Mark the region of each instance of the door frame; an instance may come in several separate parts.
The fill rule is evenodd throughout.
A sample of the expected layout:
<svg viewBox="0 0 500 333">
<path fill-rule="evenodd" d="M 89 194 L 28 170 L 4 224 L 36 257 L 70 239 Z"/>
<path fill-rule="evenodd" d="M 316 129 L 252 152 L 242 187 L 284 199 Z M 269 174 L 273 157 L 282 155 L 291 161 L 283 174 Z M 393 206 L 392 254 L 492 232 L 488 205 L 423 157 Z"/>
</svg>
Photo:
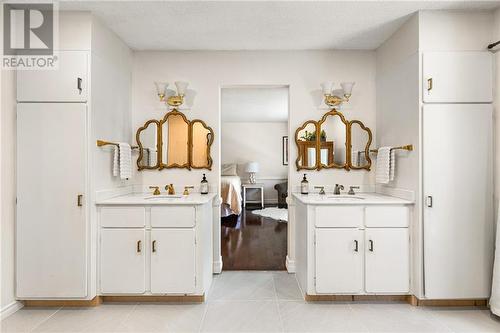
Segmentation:
<svg viewBox="0 0 500 333">
<path fill-rule="evenodd" d="M 243 83 L 232 83 L 230 84 L 223 84 L 219 85 L 218 98 L 219 103 L 217 119 L 218 135 L 216 135 L 217 149 L 218 154 L 217 159 L 216 177 L 217 179 L 217 197 L 214 201 L 213 206 L 213 219 L 214 223 L 213 228 L 213 273 L 218 274 L 222 273 L 223 264 L 221 246 L 221 219 L 220 208 L 222 203 L 221 196 L 221 134 L 220 136 L 222 121 L 222 93 L 223 89 L 238 88 L 287 88 L 288 92 L 288 106 L 287 129 L 289 138 L 288 143 L 289 161 L 293 159 L 290 158 L 290 141 L 292 131 L 290 123 L 290 113 L 291 93 L 292 87 L 290 83 L 271 83 L 267 84 L 257 83 L 253 84 Z M 288 206 L 287 241 L 286 269 L 290 273 L 295 273 L 295 224 L 294 215 L 289 208 L 294 206 L 290 198 L 292 186 L 288 180 L 288 196 L 287 200 Z M 291 179 L 292 163 L 289 162 L 287 166 L 287 180 Z"/>
</svg>

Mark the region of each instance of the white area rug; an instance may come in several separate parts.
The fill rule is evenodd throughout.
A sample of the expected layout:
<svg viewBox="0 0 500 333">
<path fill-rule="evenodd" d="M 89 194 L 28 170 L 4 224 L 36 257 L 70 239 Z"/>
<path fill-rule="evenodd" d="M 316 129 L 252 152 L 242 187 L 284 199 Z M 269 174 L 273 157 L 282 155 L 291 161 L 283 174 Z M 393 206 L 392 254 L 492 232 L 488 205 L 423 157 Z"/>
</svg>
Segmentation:
<svg viewBox="0 0 500 333">
<path fill-rule="evenodd" d="M 252 213 L 258 215 L 265 217 L 267 217 L 286 223 L 288 222 L 288 211 L 286 208 L 268 207 L 270 208 L 265 208 L 261 210 L 252 210 Z"/>
</svg>

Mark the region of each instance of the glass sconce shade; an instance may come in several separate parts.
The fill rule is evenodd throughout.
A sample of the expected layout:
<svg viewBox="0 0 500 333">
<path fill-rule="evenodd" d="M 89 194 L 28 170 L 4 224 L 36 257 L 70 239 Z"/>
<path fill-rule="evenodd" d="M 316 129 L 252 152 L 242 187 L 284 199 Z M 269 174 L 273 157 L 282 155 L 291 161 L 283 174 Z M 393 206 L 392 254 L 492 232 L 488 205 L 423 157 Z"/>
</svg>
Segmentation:
<svg viewBox="0 0 500 333">
<path fill-rule="evenodd" d="M 175 83 L 177 90 L 178 94 L 184 96 L 188 86 L 188 82 L 180 81 L 176 81 Z"/>
<path fill-rule="evenodd" d="M 332 91 L 334 83 L 331 81 L 327 81 L 322 83 L 321 84 L 322 91 L 324 95 L 330 95 Z"/>
<path fill-rule="evenodd" d="M 156 89 L 157 93 L 161 100 L 162 99 L 163 99 L 166 94 L 167 86 L 168 88 L 168 83 L 166 82 L 155 82 Z"/>
<path fill-rule="evenodd" d="M 341 85 L 342 88 L 345 96 L 351 96 L 353 85 L 354 87 L 355 82 L 342 82 Z"/>
</svg>

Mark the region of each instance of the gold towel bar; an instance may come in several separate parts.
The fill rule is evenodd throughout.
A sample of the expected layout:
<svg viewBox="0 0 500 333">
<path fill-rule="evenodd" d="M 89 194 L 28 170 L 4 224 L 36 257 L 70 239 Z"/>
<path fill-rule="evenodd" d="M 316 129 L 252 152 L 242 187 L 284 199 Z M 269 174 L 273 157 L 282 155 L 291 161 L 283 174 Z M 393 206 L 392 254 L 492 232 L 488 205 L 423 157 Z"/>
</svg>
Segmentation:
<svg viewBox="0 0 500 333">
<path fill-rule="evenodd" d="M 118 147 L 119 145 L 118 143 L 110 142 L 101 140 L 97 140 L 96 144 L 99 148 L 100 147 L 108 145 L 113 145 Z M 137 146 L 131 146 L 132 149 L 136 149 L 140 147 Z"/>
<path fill-rule="evenodd" d="M 391 150 L 402 150 L 413 151 L 413 145 L 411 144 L 409 145 L 400 146 L 396 147 L 392 147 Z M 376 153 L 378 152 L 378 149 L 373 149 L 369 151 L 371 152 Z"/>
</svg>

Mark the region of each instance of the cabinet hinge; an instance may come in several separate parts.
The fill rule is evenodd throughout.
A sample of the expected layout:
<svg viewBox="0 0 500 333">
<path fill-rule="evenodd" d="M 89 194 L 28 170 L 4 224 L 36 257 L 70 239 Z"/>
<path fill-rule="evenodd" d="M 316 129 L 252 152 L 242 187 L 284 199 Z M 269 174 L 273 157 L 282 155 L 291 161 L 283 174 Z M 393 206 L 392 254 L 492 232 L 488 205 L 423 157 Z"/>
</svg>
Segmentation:
<svg viewBox="0 0 500 333">
<path fill-rule="evenodd" d="M 196 287 L 197 283 L 197 279 L 195 275 L 194 277 L 194 284 Z"/>
<path fill-rule="evenodd" d="M 314 277 L 314 286 L 316 286 L 316 277 Z"/>
</svg>

